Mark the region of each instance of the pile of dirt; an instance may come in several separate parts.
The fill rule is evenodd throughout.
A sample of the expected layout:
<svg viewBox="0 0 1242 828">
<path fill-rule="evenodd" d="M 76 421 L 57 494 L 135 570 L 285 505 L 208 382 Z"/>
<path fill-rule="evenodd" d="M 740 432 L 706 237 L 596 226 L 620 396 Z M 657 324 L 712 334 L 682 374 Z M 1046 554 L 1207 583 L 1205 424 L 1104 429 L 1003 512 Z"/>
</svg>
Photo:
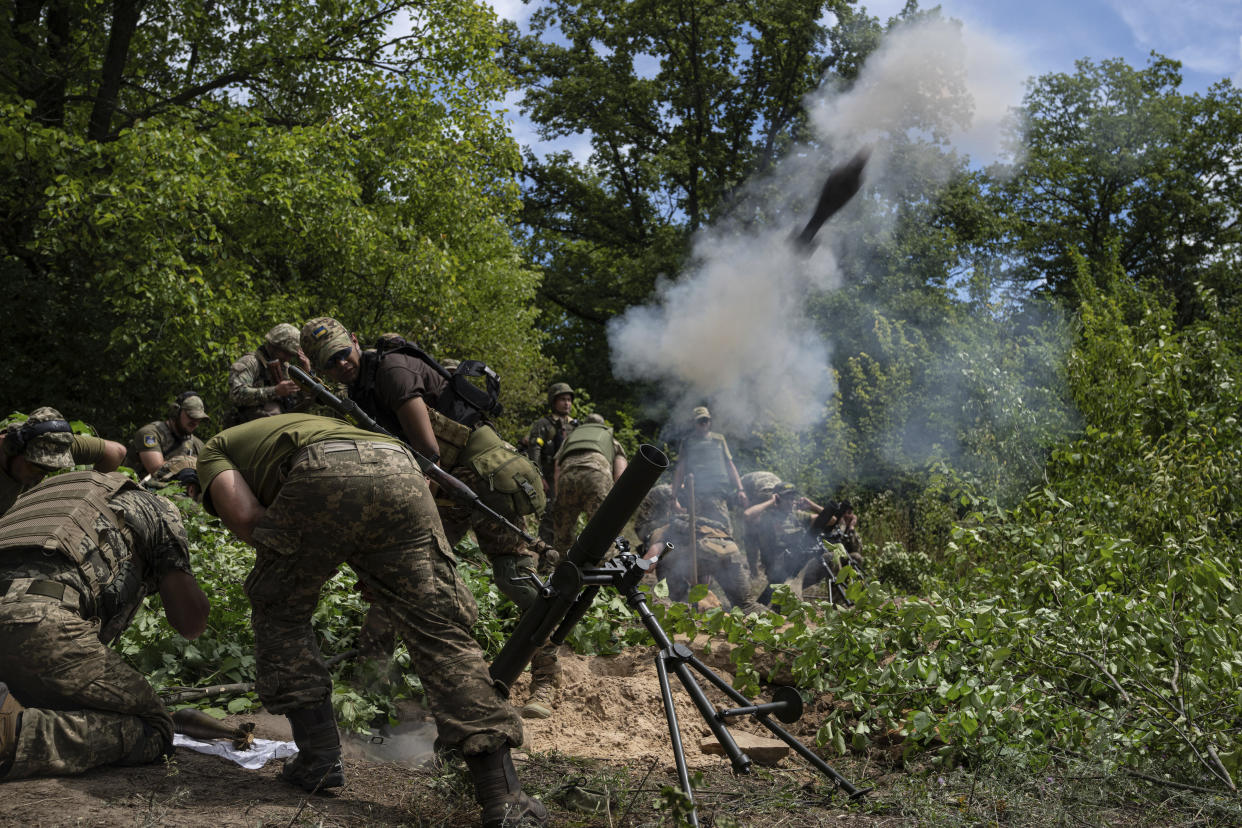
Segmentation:
<svg viewBox="0 0 1242 828">
<path fill-rule="evenodd" d="M 335 797 L 310 797 L 278 781 L 279 760 L 252 772 L 225 760 L 180 748 L 171 763 L 129 768 L 100 768 L 78 777 L 5 781 L 2 785 L 0 824 L 124 826 L 136 825 L 237 826 L 308 824 L 408 824 L 417 812 L 417 824 L 472 824 L 478 815 L 463 779 L 450 784 L 425 762 L 434 732 L 423 711 L 411 704 L 402 709 L 402 721 L 381 740 L 351 738 L 346 741 L 347 786 Z M 675 784 L 673 753 L 652 648 L 639 647 L 609 658 L 562 653 L 563 683 L 553 718 L 525 721 L 526 744 L 515 754 L 522 775 L 533 774 L 546 757 L 562 757 L 652 769 L 652 784 Z M 675 676 L 671 676 L 673 697 L 689 767 L 712 774 L 729 772 L 726 757 L 702 753 L 699 742 L 711 732 Z M 287 740 L 291 737 L 285 717 L 261 713 L 226 719 L 230 724 L 252 721 L 259 738 Z M 763 732 L 761 727 L 747 719 L 730 722 L 733 733 Z M 525 699 L 529 678 L 524 675 L 513 689 L 515 702 Z M 712 702 L 724 706 L 724 697 L 714 689 L 707 689 Z M 716 671 L 728 682 L 732 677 L 721 671 L 717 652 Z"/>
</svg>

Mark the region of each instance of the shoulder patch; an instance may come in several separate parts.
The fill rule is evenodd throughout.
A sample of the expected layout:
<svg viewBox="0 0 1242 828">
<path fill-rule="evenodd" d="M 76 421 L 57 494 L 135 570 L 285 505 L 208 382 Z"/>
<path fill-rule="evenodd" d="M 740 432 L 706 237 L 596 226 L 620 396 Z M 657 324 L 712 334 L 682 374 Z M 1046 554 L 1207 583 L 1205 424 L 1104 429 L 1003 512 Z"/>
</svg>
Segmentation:
<svg viewBox="0 0 1242 828">
<path fill-rule="evenodd" d="M 155 448 L 158 444 L 155 435 L 151 434 L 146 434 L 143 438 L 143 445 L 148 448 Z"/>
</svg>

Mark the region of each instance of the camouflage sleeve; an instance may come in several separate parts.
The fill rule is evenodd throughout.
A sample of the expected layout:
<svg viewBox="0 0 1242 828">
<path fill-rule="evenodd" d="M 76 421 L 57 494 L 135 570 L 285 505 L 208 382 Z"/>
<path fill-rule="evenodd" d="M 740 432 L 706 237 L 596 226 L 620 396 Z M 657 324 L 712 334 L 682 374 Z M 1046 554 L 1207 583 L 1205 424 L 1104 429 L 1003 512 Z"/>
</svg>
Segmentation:
<svg viewBox="0 0 1242 828">
<path fill-rule="evenodd" d="M 89 435 L 75 434 L 71 447 L 71 453 L 75 465 L 93 466 L 104 456 L 106 449 L 106 442 L 100 438 Z"/>
<path fill-rule="evenodd" d="M 525 452 L 529 458 L 537 464 L 541 461 L 543 444 L 548 442 L 553 435 L 551 425 L 547 418 L 542 417 L 533 423 L 525 442 Z"/>
<path fill-rule="evenodd" d="M 189 558 L 188 537 L 178 509 L 170 500 L 146 491 L 130 489 L 118 494 L 111 499 L 111 505 L 120 515 L 132 533 L 135 545 L 134 552 L 143 559 L 157 583 L 172 570 L 193 574 Z"/>
<path fill-rule="evenodd" d="M 262 386 L 264 369 L 255 354 L 248 354 L 231 365 L 228 383 L 228 397 L 230 402 L 239 407 L 249 407 L 258 406 L 275 399 L 275 386 Z"/>
</svg>

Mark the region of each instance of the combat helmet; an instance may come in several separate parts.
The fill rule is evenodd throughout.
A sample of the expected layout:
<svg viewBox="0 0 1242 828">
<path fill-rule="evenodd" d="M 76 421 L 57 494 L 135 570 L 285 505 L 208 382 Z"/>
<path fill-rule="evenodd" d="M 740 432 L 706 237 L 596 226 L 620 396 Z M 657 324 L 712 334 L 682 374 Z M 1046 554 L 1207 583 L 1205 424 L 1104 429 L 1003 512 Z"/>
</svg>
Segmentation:
<svg viewBox="0 0 1242 828">
<path fill-rule="evenodd" d="M 552 384 L 549 388 L 547 398 L 547 402 L 549 409 L 553 408 L 555 399 L 559 396 L 565 394 L 569 394 L 572 400 L 574 396 L 574 392 L 571 386 L 564 382 L 558 382 Z"/>
</svg>

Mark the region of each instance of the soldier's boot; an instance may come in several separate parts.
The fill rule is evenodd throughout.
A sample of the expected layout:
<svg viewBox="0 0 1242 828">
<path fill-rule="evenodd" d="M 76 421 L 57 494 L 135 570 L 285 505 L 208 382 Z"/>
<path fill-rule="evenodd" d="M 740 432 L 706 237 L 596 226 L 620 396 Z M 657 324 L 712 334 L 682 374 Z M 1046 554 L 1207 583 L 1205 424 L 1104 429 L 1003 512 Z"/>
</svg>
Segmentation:
<svg viewBox="0 0 1242 828">
<path fill-rule="evenodd" d="M 345 784 L 339 736 L 331 701 L 326 700 L 317 705 L 292 711 L 287 714 L 299 752 L 292 759 L 286 760 L 280 779 L 312 793 L 340 787 Z"/>
<path fill-rule="evenodd" d="M 24 708 L 9 691 L 6 683 L 0 682 L 0 778 L 4 777 L 12 767 L 16 754 L 17 740 L 21 719 L 21 714 Z"/>
<path fill-rule="evenodd" d="M 505 746 L 491 753 L 466 757 L 466 762 L 475 787 L 476 799 L 482 807 L 482 825 L 486 828 L 515 828 L 519 826 L 543 826 L 547 824 L 547 811 L 541 803 L 525 794 L 522 790 L 511 758 L 509 747 Z"/>
<path fill-rule="evenodd" d="M 530 695 L 521 712 L 523 718 L 534 719 L 544 719 L 552 717 L 557 695 L 557 680 L 551 677 L 537 676 L 533 679 Z"/>
</svg>

